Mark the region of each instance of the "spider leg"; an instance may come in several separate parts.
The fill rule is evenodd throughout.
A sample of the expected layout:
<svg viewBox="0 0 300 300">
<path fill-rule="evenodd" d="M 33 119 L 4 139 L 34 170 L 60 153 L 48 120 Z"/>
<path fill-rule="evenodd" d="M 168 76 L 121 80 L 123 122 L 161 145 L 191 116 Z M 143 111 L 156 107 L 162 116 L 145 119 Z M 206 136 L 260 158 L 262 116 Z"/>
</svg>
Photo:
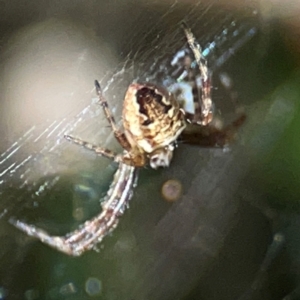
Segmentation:
<svg viewBox="0 0 300 300">
<path fill-rule="evenodd" d="M 242 114 L 237 118 L 233 122 L 222 129 L 220 129 L 210 124 L 206 126 L 200 126 L 193 124 L 188 125 L 182 133 L 180 137 L 181 141 L 184 143 L 206 147 L 223 147 L 229 144 L 235 138 L 237 130 L 246 120 L 246 114 Z"/>
<path fill-rule="evenodd" d="M 98 155 L 112 159 L 116 162 L 121 162 L 122 160 L 121 158 L 122 156 L 108 149 L 104 148 L 100 146 L 95 145 L 75 137 L 68 135 L 63 136 L 69 141 L 77 145 L 81 146 L 86 149 L 94 152 Z"/>
<path fill-rule="evenodd" d="M 99 102 L 102 107 L 107 120 L 112 128 L 114 135 L 117 140 L 125 150 L 129 151 L 131 148 L 131 146 L 126 137 L 124 133 L 123 133 L 118 129 L 113 115 L 104 96 L 100 85 L 98 81 L 96 79 L 95 82 L 95 86 L 96 92 L 98 96 Z"/>
<path fill-rule="evenodd" d="M 69 141 L 86 149 L 92 151 L 98 155 L 101 156 L 111 159 L 115 162 L 119 163 L 123 163 L 129 165 L 129 166 L 140 167 L 144 166 L 146 162 L 145 156 L 141 154 L 137 153 L 136 154 L 131 152 L 130 154 L 125 151 L 123 155 L 122 154 L 118 154 L 106 148 L 100 147 L 102 146 L 95 145 L 75 137 L 68 135 L 63 136 Z"/>
<path fill-rule="evenodd" d="M 199 99 L 200 103 L 199 104 L 201 110 L 200 115 L 200 124 L 205 125 L 209 124 L 212 120 L 213 116 L 213 104 L 211 98 L 211 83 L 207 65 L 207 61 L 202 54 L 202 51 L 200 46 L 197 42 L 191 30 L 184 21 L 182 24 L 189 46 L 193 53 L 200 70 L 201 78 L 201 86 L 202 84 L 201 92 L 201 96 Z"/>
<path fill-rule="evenodd" d="M 135 186 L 137 175 L 137 169 L 125 164 L 120 164 L 106 197 L 102 205 L 102 212 L 91 220 L 87 221 L 76 230 L 64 236 L 52 236 L 45 231 L 32 225 L 11 218 L 9 221 L 13 225 L 27 234 L 38 239 L 44 243 L 68 255 L 79 256 L 84 252 L 93 248 L 108 234 L 117 226 L 120 216 L 123 215 L 125 209 L 128 205 L 128 203 L 132 196 L 132 191 Z"/>
</svg>

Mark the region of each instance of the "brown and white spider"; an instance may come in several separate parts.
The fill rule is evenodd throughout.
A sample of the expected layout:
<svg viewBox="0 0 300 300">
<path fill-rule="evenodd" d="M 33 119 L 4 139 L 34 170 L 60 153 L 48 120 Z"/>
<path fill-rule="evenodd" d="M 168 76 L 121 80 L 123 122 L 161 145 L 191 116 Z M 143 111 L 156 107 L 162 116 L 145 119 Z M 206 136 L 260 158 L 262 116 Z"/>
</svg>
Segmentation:
<svg viewBox="0 0 300 300">
<path fill-rule="evenodd" d="M 96 91 L 106 117 L 111 127 L 115 137 L 124 150 L 122 154 L 117 154 L 107 149 L 67 135 L 66 139 L 96 153 L 96 154 L 113 159 L 119 166 L 109 190 L 102 204 L 102 212 L 97 216 L 86 222 L 78 229 L 62 237 L 56 236 L 51 236 L 46 232 L 34 226 L 18 220 L 10 219 L 12 224 L 29 235 L 38 239 L 54 248 L 67 254 L 76 256 L 80 255 L 85 251 L 93 248 L 109 233 L 115 228 L 132 195 L 132 191 L 136 181 L 138 167 L 142 167 L 149 163 L 152 168 L 166 167 L 170 164 L 179 135 L 191 143 L 207 146 L 223 146 L 232 138 L 234 129 L 242 124 L 243 116 L 229 126 L 221 130 L 211 125 L 213 114 L 211 95 L 210 79 L 206 60 L 202 55 L 200 46 L 195 40 L 194 36 L 189 28 L 183 23 L 185 35 L 199 67 L 202 85 L 201 95 L 198 105 L 200 114 L 194 121 L 190 121 L 173 94 L 164 88 L 148 83 L 134 83 L 129 86 L 124 99 L 122 116 L 124 132 L 118 129 L 113 116 L 103 95 L 99 82 L 95 81 Z M 197 123 L 198 131 L 185 133 L 184 130 L 189 123 Z"/>
</svg>

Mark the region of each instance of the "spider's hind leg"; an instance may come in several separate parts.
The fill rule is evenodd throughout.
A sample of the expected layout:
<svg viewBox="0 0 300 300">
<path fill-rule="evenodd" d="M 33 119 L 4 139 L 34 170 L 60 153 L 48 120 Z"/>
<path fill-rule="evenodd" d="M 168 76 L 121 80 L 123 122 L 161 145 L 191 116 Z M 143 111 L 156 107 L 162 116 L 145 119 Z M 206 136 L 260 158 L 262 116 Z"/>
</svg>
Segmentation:
<svg viewBox="0 0 300 300">
<path fill-rule="evenodd" d="M 244 123 L 246 119 L 246 115 L 244 113 L 239 116 L 232 122 L 228 125 L 221 129 L 216 126 L 212 124 L 208 124 L 207 126 L 200 126 L 195 124 L 191 124 L 187 126 L 187 128 L 183 132 L 180 137 L 183 143 L 205 147 L 220 147 L 222 148 L 227 146 L 231 142 L 235 139 L 237 131 Z"/>
</svg>

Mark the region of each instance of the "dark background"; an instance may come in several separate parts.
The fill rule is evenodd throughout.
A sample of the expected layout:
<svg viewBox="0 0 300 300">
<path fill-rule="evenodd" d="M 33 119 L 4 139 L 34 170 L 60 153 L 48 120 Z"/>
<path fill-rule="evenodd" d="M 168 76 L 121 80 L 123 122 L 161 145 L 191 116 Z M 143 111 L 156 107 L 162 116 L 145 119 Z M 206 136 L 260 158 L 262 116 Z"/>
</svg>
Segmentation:
<svg viewBox="0 0 300 300">
<path fill-rule="evenodd" d="M 62 1 L 0 1 L 0 135 L 1 139 L 0 184 L 1 197 L 0 299 L 90 299 L 89 289 L 96 299 L 206 299 L 282 299 L 289 294 L 291 299 L 298 299 L 299 223 L 299 95 L 297 2 L 290 1 L 284 7 L 271 1 L 223 1 Z M 68 132 L 87 140 L 121 151 L 113 140 L 101 110 L 94 101 L 93 80 L 98 77 L 118 121 L 120 117 L 123 96 L 129 83 L 137 79 L 162 84 L 171 73 L 170 62 L 175 53 L 186 46 L 180 22 L 185 19 L 204 49 L 210 49 L 208 60 L 213 72 L 213 98 L 226 123 L 234 118 L 236 106 L 242 107 L 247 115 L 247 122 L 240 130 L 236 141 L 228 151 L 180 145 L 169 169 L 155 171 L 146 168 L 140 171 L 139 183 L 128 210 L 111 237 L 107 237 L 99 247 L 99 252 L 91 251 L 78 258 L 67 257 L 28 237 L 11 227 L 7 221 L 13 216 L 45 228 L 54 234 L 64 234 L 99 211 L 99 200 L 105 194 L 115 168 L 114 164 L 84 151 L 64 141 L 63 134 Z M 167 179 L 177 179 L 183 184 L 183 196 L 172 204 L 166 202 L 161 195 L 161 186 Z M 232 103 L 231 92 L 224 88 L 219 79 L 225 72 L 233 81 L 232 89 L 238 96 L 238 103 Z"/>
</svg>

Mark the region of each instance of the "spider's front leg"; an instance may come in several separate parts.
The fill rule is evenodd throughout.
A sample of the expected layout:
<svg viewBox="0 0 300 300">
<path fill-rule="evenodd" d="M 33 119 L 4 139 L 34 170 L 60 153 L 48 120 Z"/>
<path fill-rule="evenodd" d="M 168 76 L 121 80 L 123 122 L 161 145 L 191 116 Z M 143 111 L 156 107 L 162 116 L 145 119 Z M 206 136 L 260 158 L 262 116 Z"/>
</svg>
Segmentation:
<svg viewBox="0 0 300 300">
<path fill-rule="evenodd" d="M 76 230 L 64 236 L 52 236 L 44 230 L 37 227 L 12 218 L 8 221 L 13 225 L 30 236 L 38 239 L 55 249 L 69 255 L 78 256 L 88 250 L 92 249 L 107 235 L 116 227 L 120 217 L 124 212 L 132 195 L 132 190 L 134 187 L 137 176 L 137 169 L 133 167 L 121 163 L 115 175 L 107 195 L 102 204 L 102 212 L 91 220 L 87 221 Z"/>
</svg>

